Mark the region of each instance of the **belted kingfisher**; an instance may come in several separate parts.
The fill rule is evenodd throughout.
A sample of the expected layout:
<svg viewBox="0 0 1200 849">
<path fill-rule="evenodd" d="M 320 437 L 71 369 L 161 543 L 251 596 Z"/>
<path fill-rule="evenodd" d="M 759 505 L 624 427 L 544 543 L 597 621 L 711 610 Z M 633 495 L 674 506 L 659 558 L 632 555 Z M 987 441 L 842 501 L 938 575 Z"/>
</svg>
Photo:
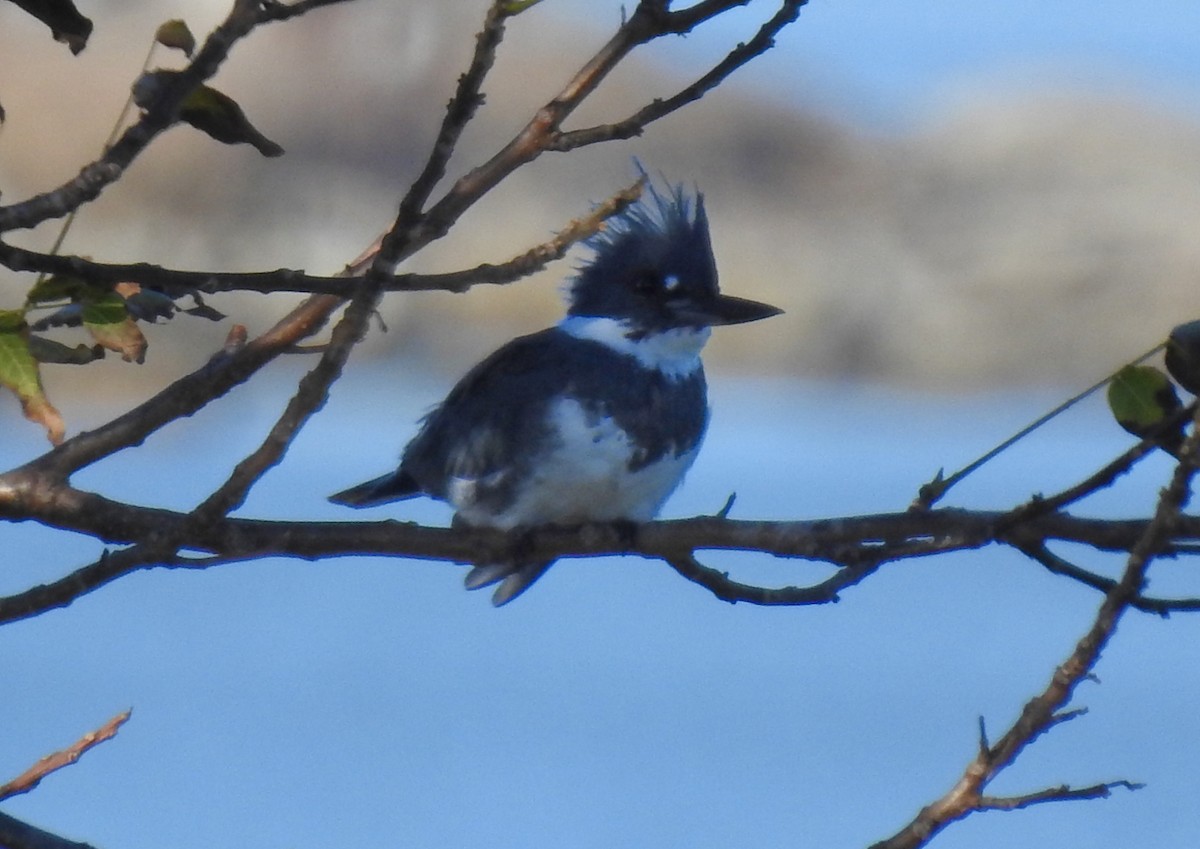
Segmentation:
<svg viewBox="0 0 1200 849">
<path fill-rule="evenodd" d="M 612 521 L 646 522 L 654 517 L 695 459 L 707 426 L 709 412 L 700 353 L 714 326 L 751 322 L 781 313 L 777 307 L 720 293 L 702 194 L 690 197 L 680 186 L 663 193 L 654 190 L 607 223 L 606 229 L 586 242 L 595 255 L 579 269 L 569 288 L 567 316 L 556 326 L 509 342 L 470 370 L 425 420 L 404 452 L 397 470 L 329 497 L 335 503 L 364 508 L 424 494 L 447 502 L 456 509 L 455 523 L 508 530 L 541 525 Z M 499 582 L 492 603 L 502 606 L 528 588 L 550 565 L 551 561 L 475 565 L 464 581 L 469 590 Z"/>
</svg>

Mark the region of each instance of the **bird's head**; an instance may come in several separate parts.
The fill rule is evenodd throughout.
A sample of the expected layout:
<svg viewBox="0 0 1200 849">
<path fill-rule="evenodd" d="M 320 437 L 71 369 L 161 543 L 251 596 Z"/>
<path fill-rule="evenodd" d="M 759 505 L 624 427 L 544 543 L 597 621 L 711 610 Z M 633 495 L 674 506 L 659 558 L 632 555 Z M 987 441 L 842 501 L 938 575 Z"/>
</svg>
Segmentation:
<svg viewBox="0 0 1200 849">
<path fill-rule="evenodd" d="M 580 268 L 569 290 L 569 316 L 613 318 L 626 324 L 633 333 L 644 335 L 680 328 L 746 323 L 779 314 L 782 310 L 767 304 L 721 294 L 702 195 L 689 196 L 680 186 L 661 193 L 650 186 L 642 199 L 608 221 L 605 230 L 587 242 L 595 256 Z"/>
</svg>

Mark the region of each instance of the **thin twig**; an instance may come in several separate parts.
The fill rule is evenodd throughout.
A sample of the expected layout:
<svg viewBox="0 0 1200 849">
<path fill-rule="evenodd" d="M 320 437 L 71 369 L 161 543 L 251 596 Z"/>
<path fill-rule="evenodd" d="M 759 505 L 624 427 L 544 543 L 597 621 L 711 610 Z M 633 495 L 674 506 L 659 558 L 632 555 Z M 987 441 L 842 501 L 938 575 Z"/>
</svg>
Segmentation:
<svg viewBox="0 0 1200 849">
<path fill-rule="evenodd" d="M 1134 465 L 1157 450 L 1158 446 L 1152 439 L 1145 439 L 1076 484 L 1048 497 L 1038 496 L 1012 510 L 1007 518 L 1001 521 L 1000 526 L 1016 525 L 1036 515 L 1043 515 L 1058 511 L 1112 485 L 1119 477 L 1131 470 Z M 1196 400 L 1177 411 L 1163 423 L 1165 428 L 1180 425 L 1194 417 L 1198 409 Z"/>
<path fill-rule="evenodd" d="M 542 269 L 550 262 L 562 258 L 573 245 L 599 232 L 607 219 L 619 214 L 640 197 L 644 184 L 644 178 L 640 178 L 598 205 L 587 215 L 572 221 L 551 239 L 502 264 L 484 264 L 463 271 L 419 276 L 413 275 L 413 283 L 402 288 L 412 291 L 419 289 L 464 292 L 473 286 L 481 284 L 506 284 L 522 279 Z"/>
<path fill-rule="evenodd" d="M 1014 540 L 1012 544 L 1022 553 L 1043 566 L 1051 573 L 1067 577 L 1101 592 L 1109 592 L 1115 585 L 1117 581 L 1082 568 L 1049 550 L 1043 542 L 1038 541 L 1018 542 Z M 1200 611 L 1200 599 L 1194 598 L 1169 599 L 1152 597 L 1139 593 L 1129 604 L 1137 610 L 1165 617 L 1174 612 Z"/>
<path fill-rule="evenodd" d="M 671 114 L 684 106 L 701 98 L 745 64 L 774 46 L 774 38 L 782 29 L 796 20 L 807 0 L 785 0 L 774 16 L 764 23 L 751 39 L 736 46 L 716 65 L 694 82 L 670 97 L 663 99 L 656 99 L 626 119 L 608 124 L 555 133 L 547 143 L 546 150 L 565 151 L 601 142 L 630 138 L 641 134 L 646 126 Z M 700 3 L 672 15 L 671 32 L 683 33 L 734 4 L 726 2 Z"/>
<path fill-rule="evenodd" d="M 731 603 L 743 602 L 763 606 L 800 606 L 833 603 L 839 601 L 839 591 L 859 583 L 877 570 L 882 563 L 877 562 L 844 568 L 823 581 L 807 587 L 789 586 L 774 588 L 759 587 L 731 580 L 727 574 L 701 564 L 692 553 L 665 558 L 665 562 L 684 578 L 709 590 L 718 599 Z"/>
<path fill-rule="evenodd" d="M 0 800 L 2 800 L 31 791 L 49 774 L 74 763 L 88 750 L 114 737 L 120 728 L 131 717 L 131 711 L 127 710 L 110 719 L 99 728 L 85 735 L 67 748 L 43 757 L 18 777 L 0 786 Z"/>
<path fill-rule="evenodd" d="M 1143 789 L 1145 784 L 1123 780 L 1118 780 L 1081 788 L 1073 788 L 1065 785 L 1015 797 L 1002 797 L 980 796 L 978 803 L 977 810 L 1013 811 L 1023 809 L 1039 803 L 1090 800 L 1108 798 L 1114 789 L 1125 789 L 1131 791 Z"/>
<path fill-rule="evenodd" d="M 940 471 L 934 479 L 920 487 L 917 499 L 913 502 L 913 509 L 927 509 L 941 499 L 950 488 L 1041 427 L 1110 383 L 1120 370 L 1118 369 L 1055 407 L 956 472 L 944 478 Z M 1165 341 L 1146 351 L 1122 367 L 1138 364 L 1161 351 L 1165 346 Z"/>
</svg>

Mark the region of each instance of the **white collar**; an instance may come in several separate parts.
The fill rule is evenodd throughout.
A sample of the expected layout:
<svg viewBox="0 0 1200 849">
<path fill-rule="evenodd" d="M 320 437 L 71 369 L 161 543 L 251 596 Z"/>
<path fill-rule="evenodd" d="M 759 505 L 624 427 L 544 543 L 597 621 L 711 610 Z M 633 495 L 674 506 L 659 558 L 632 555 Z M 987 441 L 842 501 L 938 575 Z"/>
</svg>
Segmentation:
<svg viewBox="0 0 1200 849">
<path fill-rule="evenodd" d="M 558 328 L 574 338 L 597 342 L 619 353 L 633 357 L 643 366 L 661 371 L 669 378 L 678 379 L 690 376 L 701 366 L 699 354 L 711 333 L 710 327 L 681 327 L 633 338 L 634 329 L 626 322 L 608 317 L 568 316 L 559 323 Z"/>
</svg>

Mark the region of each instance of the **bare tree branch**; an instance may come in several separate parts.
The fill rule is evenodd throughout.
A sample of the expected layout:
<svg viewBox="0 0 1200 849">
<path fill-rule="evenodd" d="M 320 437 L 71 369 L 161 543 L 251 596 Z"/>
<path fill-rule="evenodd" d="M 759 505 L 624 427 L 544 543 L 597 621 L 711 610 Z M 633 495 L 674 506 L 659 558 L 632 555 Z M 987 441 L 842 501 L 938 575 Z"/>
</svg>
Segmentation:
<svg viewBox="0 0 1200 849">
<path fill-rule="evenodd" d="M 494 62 L 496 51 L 504 35 L 507 4 L 501 0 L 494 0 L 487 13 L 481 30 L 476 37 L 476 47 L 467 71 L 460 77 L 456 91 L 449 104 L 426 164 L 401 201 L 392 237 L 396 241 L 417 222 L 433 190 L 445 174 L 446 168 L 464 129 L 484 101 L 481 87 Z M 385 250 L 399 257 L 403 249 L 399 242 L 389 245 L 385 237 Z"/>
<path fill-rule="evenodd" d="M 0 786 L 0 801 L 32 790 L 49 774 L 74 763 L 88 750 L 114 737 L 119 729 L 130 717 L 132 711 L 128 710 L 113 717 L 97 729 L 83 736 L 68 748 L 53 753 L 42 758 L 18 777 Z"/>
<path fill-rule="evenodd" d="M 1054 574 L 1065 576 L 1102 592 L 1108 592 L 1116 585 L 1116 581 L 1082 568 L 1053 553 L 1041 541 L 1031 541 L 1027 543 L 1014 544 L 1016 548 Z M 1151 598 L 1140 594 L 1129 603 L 1135 609 L 1164 616 L 1172 612 L 1180 612 L 1200 610 L 1200 599 L 1177 599 L 1171 600 Z"/>
<path fill-rule="evenodd" d="M 33 512 L 43 524 L 83 533 L 112 544 L 135 546 L 107 555 L 57 581 L 0 600 L 0 623 L 27 617 L 69 602 L 132 571 L 159 566 L 201 566 L 271 556 L 315 559 L 363 554 L 469 563 L 485 562 L 521 553 L 546 559 L 631 553 L 662 560 L 722 600 L 775 605 L 805 605 L 836 601 L 840 591 L 856 584 L 888 562 L 976 548 L 995 543 L 1012 545 L 1013 528 L 1000 532 L 997 523 L 1009 513 L 947 509 L 805 521 L 771 522 L 742 521 L 713 517 L 655 522 L 633 528 L 603 524 L 580 527 L 547 527 L 511 533 L 485 529 L 437 528 L 399 522 L 297 522 L 211 517 L 202 523 L 183 513 L 124 504 L 59 483 L 54 474 L 31 465 L 0 476 L 0 519 L 25 520 Z M 838 571 L 806 587 L 765 588 L 739 583 L 698 563 L 697 552 L 722 549 L 746 550 L 831 564 Z M 1097 520 L 1057 513 L 1032 517 L 1019 527 L 1019 538 L 1081 543 L 1099 550 L 1133 552 L 1150 525 L 1146 520 Z M 1155 613 L 1200 610 L 1200 599 L 1152 599 L 1135 593 L 1130 604 Z M 1179 517 L 1159 553 L 1200 538 L 1200 517 Z M 174 556 L 179 547 L 214 555 L 200 564 Z"/>
<path fill-rule="evenodd" d="M 1133 546 L 1121 579 L 1108 591 L 1088 632 L 1080 639 L 1071 655 L 1055 670 L 1047 687 L 1025 705 L 1018 719 L 995 744 L 977 754 L 953 788 L 940 798 L 925 807 L 911 822 L 890 838 L 873 845 L 872 849 L 914 849 L 925 845 L 947 825 L 974 812 L 1007 803 L 992 800 L 993 804 L 984 806 L 982 791 L 994 777 L 1006 768 L 1038 737 L 1062 721 L 1061 709 L 1069 702 L 1076 686 L 1091 674 L 1103 648 L 1111 638 L 1122 615 L 1140 595 L 1149 566 L 1166 548 L 1181 519 L 1181 512 L 1190 497 L 1190 486 L 1197 469 L 1200 433 L 1194 429 L 1184 442 L 1169 486 L 1161 493 L 1154 517 L 1147 523 Z M 1080 798 L 1067 791 L 1036 800 L 1051 801 Z M 1021 807 L 1021 796 L 1016 801 L 1008 800 L 1014 807 Z"/>
<path fill-rule="evenodd" d="M 323 294 L 348 297 L 363 280 L 362 276 L 317 276 L 290 269 L 246 273 L 168 269 L 148 263 L 116 264 L 99 263 L 81 257 L 44 254 L 0 243 L 0 262 L 11 270 L 77 276 L 93 284 L 108 285 L 129 282 L 178 298 L 194 293 L 209 294 L 233 291 L 246 291 L 267 294 L 282 293 Z M 477 285 L 502 285 L 516 282 L 563 258 L 574 245 L 598 232 L 606 220 L 622 211 L 639 197 L 642 180 L 637 181 L 595 207 L 589 214 L 573 220 L 551 239 L 501 263 L 487 263 L 459 271 L 424 274 L 408 273 L 391 275 L 381 288 L 387 292 L 444 291 L 462 293 Z"/>
</svg>

